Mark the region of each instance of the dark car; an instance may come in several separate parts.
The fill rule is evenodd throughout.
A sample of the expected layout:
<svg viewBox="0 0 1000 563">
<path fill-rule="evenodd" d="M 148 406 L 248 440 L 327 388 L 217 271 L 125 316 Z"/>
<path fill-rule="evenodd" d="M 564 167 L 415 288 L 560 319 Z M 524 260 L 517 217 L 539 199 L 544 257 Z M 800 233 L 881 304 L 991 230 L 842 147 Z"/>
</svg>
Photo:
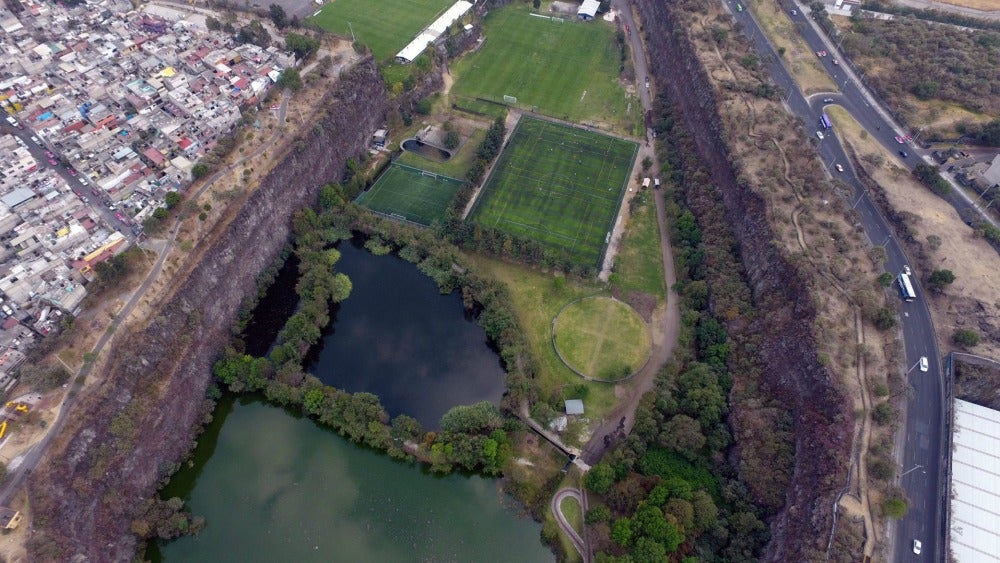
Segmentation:
<svg viewBox="0 0 1000 563">
<path fill-rule="evenodd" d="M 898 151 L 898 152 L 901 157 L 906 158 L 908 157 L 908 153 L 906 151 L 902 150 Z"/>
</svg>

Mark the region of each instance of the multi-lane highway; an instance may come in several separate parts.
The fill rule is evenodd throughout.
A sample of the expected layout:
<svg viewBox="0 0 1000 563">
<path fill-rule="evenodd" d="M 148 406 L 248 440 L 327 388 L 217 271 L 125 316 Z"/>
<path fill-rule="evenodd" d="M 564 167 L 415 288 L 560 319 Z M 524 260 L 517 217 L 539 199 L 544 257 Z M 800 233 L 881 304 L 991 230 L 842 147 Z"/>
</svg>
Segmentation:
<svg viewBox="0 0 1000 563">
<path fill-rule="evenodd" d="M 900 323 L 904 340 L 906 378 L 909 384 L 905 420 L 905 435 L 901 455 L 901 483 L 909 498 L 909 512 L 896 524 L 892 560 L 897 561 L 941 560 L 944 555 L 945 468 L 944 457 L 944 380 L 934 327 L 919 280 L 926 273 L 915 271 L 913 278 L 916 299 L 912 302 L 899 302 Z M 900 159 L 909 169 L 917 165 L 920 152 L 916 147 L 899 145 L 893 138 L 899 134 L 888 115 L 849 73 L 844 64 L 834 65 L 831 60 L 840 57 L 809 22 L 804 20 L 801 6 L 792 18 L 802 20 L 797 26 L 814 52 L 828 50 L 828 56 L 822 58 L 824 67 L 842 90 L 838 93 L 823 93 L 804 97 L 750 12 L 735 10 L 733 0 L 725 0 L 734 17 L 740 22 L 760 53 L 768 56 L 770 73 L 775 83 L 788 92 L 786 103 L 791 111 L 808 125 L 818 127 L 824 99 L 829 98 L 849 111 L 870 134 L 893 152 L 904 149 L 910 156 Z M 832 175 L 852 188 L 852 206 L 857 212 L 859 222 L 873 245 L 882 246 L 886 252 L 886 269 L 899 274 L 908 263 L 905 253 L 857 177 L 849 160 L 832 130 L 817 145 L 822 162 Z M 929 371 L 921 372 L 916 365 L 924 355 L 930 360 Z M 913 539 L 922 543 L 921 556 L 912 552 Z M 968 203 L 958 199 L 953 205 L 969 207 Z M 844 173 L 836 172 L 835 164 L 843 165 Z"/>
</svg>

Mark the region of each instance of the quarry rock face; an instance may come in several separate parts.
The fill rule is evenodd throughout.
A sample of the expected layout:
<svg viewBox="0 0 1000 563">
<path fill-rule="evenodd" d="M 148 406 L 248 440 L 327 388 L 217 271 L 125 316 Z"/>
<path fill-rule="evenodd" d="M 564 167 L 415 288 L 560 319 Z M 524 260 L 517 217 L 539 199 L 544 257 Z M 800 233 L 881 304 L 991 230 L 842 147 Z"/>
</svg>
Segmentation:
<svg viewBox="0 0 1000 563">
<path fill-rule="evenodd" d="M 727 219 L 740 245 L 740 251 L 758 315 L 751 332 L 760 335 L 760 347 L 756 352 L 763 364 L 766 394 L 786 407 L 791 414 L 795 451 L 791 482 L 785 496 L 785 505 L 770 520 L 772 539 L 762 556 L 765 561 L 804 561 L 809 554 L 825 552 L 833 520 L 832 506 L 846 482 L 845 469 L 851 446 L 850 409 L 837 384 L 836 375 L 819 362 L 812 327 L 817 315 L 804 277 L 781 252 L 774 240 L 778 237 L 768 222 L 766 201 L 737 179 L 727 152 L 726 137 L 715 92 L 692 47 L 675 2 L 635 2 L 643 23 L 651 70 L 680 113 L 723 200 Z M 734 425 L 741 418 L 734 415 Z"/>
<path fill-rule="evenodd" d="M 293 212 L 314 204 L 321 186 L 342 180 L 347 161 L 365 154 L 373 132 L 383 125 L 387 113 L 402 104 L 408 104 L 440 86 L 440 73 L 430 73 L 412 92 L 390 101 L 379 72 L 370 59 L 345 72 L 324 99 L 315 126 L 304 128 L 303 136 L 286 147 L 275 145 L 272 150 L 288 150 L 282 161 L 263 179 L 229 224 L 224 226 L 187 277 L 171 292 L 157 317 L 133 335 L 119 334 L 104 372 L 90 375 L 99 380 L 72 410 L 66 426 L 28 482 L 36 531 L 28 544 L 31 560 L 133 561 L 138 541 L 130 530 L 133 508 L 156 493 L 157 485 L 194 445 L 194 438 L 207 413 L 205 395 L 213 363 L 229 340 L 231 328 L 247 298 L 257 295 L 259 275 L 276 261 L 289 239 Z"/>
</svg>

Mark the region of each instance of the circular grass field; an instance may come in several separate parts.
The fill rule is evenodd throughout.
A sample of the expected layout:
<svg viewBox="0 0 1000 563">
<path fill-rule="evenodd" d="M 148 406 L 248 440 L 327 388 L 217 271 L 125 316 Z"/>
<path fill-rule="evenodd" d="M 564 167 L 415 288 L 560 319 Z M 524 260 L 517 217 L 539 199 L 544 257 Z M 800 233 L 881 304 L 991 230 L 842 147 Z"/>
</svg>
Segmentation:
<svg viewBox="0 0 1000 563">
<path fill-rule="evenodd" d="M 632 374 L 644 364 L 651 351 L 651 340 L 647 327 L 638 313 L 626 304 L 611 297 L 585 297 L 569 304 L 557 315 L 552 324 L 554 346 L 562 361 L 579 374 L 593 379 L 606 380 L 618 380 Z"/>
</svg>

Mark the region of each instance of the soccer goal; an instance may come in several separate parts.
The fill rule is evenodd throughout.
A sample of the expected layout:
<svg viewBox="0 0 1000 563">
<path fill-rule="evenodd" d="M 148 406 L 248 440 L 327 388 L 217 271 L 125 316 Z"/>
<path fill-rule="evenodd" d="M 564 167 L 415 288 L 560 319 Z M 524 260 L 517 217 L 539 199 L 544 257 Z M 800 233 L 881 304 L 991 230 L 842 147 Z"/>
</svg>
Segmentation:
<svg viewBox="0 0 1000 563">
<path fill-rule="evenodd" d="M 517 98 L 516 96 L 504 95 L 503 98 L 505 103 L 510 104 L 512 105 L 517 104 Z"/>
<path fill-rule="evenodd" d="M 436 180 L 439 176 L 435 173 L 423 170 L 421 172 L 422 177 L 423 176 L 430 177 Z"/>
</svg>

